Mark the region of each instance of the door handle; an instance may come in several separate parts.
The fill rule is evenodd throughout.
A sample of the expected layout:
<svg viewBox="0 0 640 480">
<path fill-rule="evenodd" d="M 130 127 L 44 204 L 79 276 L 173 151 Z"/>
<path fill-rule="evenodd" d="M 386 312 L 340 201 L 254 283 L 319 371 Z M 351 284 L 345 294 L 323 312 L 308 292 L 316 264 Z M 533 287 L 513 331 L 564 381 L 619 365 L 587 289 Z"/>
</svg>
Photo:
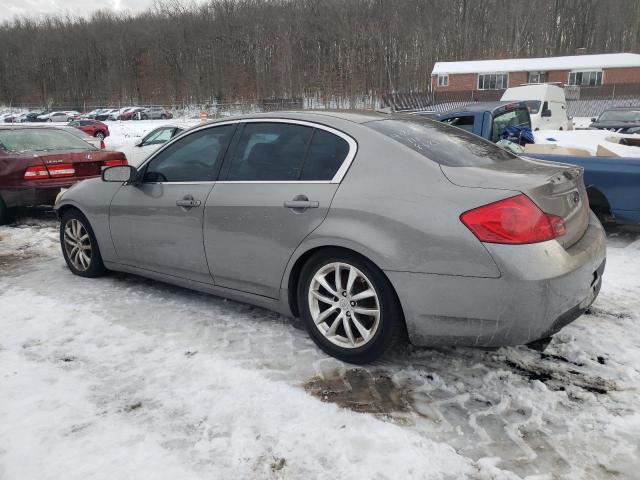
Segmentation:
<svg viewBox="0 0 640 480">
<path fill-rule="evenodd" d="M 199 200 L 194 200 L 194 199 L 191 195 L 187 195 L 181 200 L 176 201 L 176 205 L 183 208 L 188 209 L 195 207 L 199 207 L 201 205 L 201 201 Z"/>
<path fill-rule="evenodd" d="M 285 201 L 283 205 L 287 208 L 298 209 L 319 208 L 319 201 L 299 200 L 293 200 L 291 201 Z"/>
<path fill-rule="evenodd" d="M 284 207 L 289 208 L 295 211 L 303 211 L 309 208 L 319 208 L 319 201 L 310 201 L 307 196 L 303 195 L 296 195 L 292 200 L 284 202 Z"/>
</svg>

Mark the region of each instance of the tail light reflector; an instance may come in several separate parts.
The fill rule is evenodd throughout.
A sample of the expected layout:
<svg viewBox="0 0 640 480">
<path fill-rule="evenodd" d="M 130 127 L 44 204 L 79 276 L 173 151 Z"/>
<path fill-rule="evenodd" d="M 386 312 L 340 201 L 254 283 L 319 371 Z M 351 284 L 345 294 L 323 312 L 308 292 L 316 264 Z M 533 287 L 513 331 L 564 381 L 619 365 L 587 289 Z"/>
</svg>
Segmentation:
<svg viewBox="0 0 640 480">
<path fill-rule="evenodd" d="M 103 162 L 103 168 L 110 167 L 114 166 L 127 165 L 128 163 L 126 159 L 118 159 L 116 160 L 107 160 Z"/>
<path fill-rule="evenodd" d="M 47 169 L 43 166 L 31 166 L 27 168 L 24 174 L 24 180 L 34 180 L 45 179 L 50 178 Z"/>
<path fill-rule="evenodd" d="M 73 164 L 55 164 L 53 165 L 48 165 L 47 168 L 51 177 L 53 178 L 70 177 L 75 175 L 75 169 Z"/>
<path fill-rule="evenodd" d="M 101 139 L 100 142 L 100 149 L 102 149 L 102 150 L 106 148 L 105 143 L 103 139 Z"/>
<path fill-rule="evenodd" d="M 530 198 L 523 194 L 515 196 L 465 212 L 460 217 L 461 221 L 468 227 L 480 241 L 488 243 L 509 244 L 528 244 L 546 241 L 562 236 L 566 233 L 565 222 L 561 217 L 543 212 Z"/>
</svg>

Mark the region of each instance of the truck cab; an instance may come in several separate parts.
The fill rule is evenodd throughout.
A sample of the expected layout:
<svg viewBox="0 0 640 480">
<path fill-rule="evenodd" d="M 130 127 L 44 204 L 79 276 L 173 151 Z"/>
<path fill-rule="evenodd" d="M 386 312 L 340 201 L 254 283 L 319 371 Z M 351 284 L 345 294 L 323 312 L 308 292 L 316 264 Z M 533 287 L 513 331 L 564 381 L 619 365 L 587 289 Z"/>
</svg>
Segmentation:
<svg viewBox="0 0 640 480">
<path fill-rule="evenodd" d="M 505 128 L 513 126 L 531 129 L 531 120 L 527 104 L 523 102 L 510 102 L 502 101 L 495 102 L 476 103 L 464 106 L 459 109 L 441 114 L 436 116 L 436 120 L 458 127 L 494 142 L 498 141 Z"/>
</svg>

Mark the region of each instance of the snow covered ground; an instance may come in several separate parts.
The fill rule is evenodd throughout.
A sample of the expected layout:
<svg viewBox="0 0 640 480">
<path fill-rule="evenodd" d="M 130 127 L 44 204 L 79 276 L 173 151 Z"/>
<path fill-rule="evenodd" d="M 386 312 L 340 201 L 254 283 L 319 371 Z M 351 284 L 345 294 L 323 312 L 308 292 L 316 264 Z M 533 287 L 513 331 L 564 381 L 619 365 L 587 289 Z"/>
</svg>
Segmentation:
<svg viewBox="0 0 640 480">
<path fill-rule="evenodd" d="M 496 350 L 402 348 L 384 361 L 367 367 L 348 366 L 319 352 L 296 321 L 264 310 L 129 275 L 115 273 L 98 280 L 75 277 L 66 269 L 58 244 L 57 224 L 51 212 L 41 211 L 0 229 L 0 480 L 53 479 L 325 478 L 530 480 L 636 479 L 640 470 L 640 241 L 638 234 L 621 229 L 610 233 L 607 268 L 601 293 L 592 310 L 558 334 L 544 354 L 521 347 Z"/>
</svg>

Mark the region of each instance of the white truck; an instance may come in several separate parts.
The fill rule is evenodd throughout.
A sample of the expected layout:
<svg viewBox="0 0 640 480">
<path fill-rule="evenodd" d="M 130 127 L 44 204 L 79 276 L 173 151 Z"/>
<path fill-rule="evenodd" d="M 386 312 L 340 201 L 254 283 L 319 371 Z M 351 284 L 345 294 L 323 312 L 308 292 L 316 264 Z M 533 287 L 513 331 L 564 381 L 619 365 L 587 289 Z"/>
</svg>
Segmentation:
<svg viewBox="0 0 640 480">
<path fill-rule="evenodd" d="M 509 88 L 505 91 L 501 99 L 503 101 L 522 101 L 527 104 L 531 118 L 532 130 L 550 129 L 557 130 L 573 130 L 572 123 L 567 114 L 567 108 L 564 90 L 556 85 L 544 84 L 528 84 L 522 86 Z"/>
</svg>

